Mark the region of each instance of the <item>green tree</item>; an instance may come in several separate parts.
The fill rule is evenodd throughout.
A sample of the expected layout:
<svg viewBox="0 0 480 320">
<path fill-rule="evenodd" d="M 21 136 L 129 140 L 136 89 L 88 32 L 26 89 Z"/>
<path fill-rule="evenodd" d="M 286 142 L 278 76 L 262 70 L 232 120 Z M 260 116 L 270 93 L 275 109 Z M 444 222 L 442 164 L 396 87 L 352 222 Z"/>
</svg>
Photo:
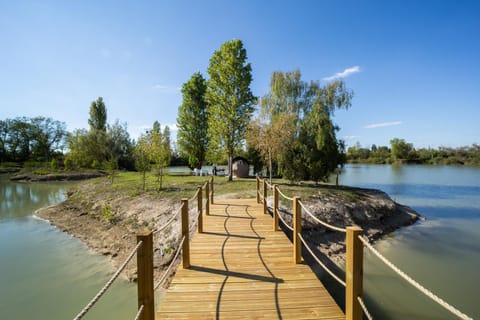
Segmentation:
<svg viewBox="0 0 480 320">
<path fill-rule="evenodd" d="M 414 151 L 413 144 L 405 142 L 405 140 L 403 139 L 395 138 L 391 140 L 390 139 L 391 150 L 391 154 L 394 160 L 407 160 L 409 157 L 410 152 Z"/>
<path fill-rule="evenodd" d="M 33 151 L 37 158 L 42 158 L 46 161 L 50 161 L 52 156 L 55 151 L 63 149 L 65 145 L 65 140 L 67 135 L 66 124 L 63 122 L 58 121 L 51 118 L 39 117 L 31 118 L 32 129 L 33 133 L 32 138 L 34 140 L 33 147 Z"/>
<path fill-rule="evenodd" d="M 177 144 L 181 155 L 188 159 L 189 167 L 200 169 L 205 159 L 208 146 L 208 137 L 207 104 L 205 100 L 205 94 L 207 86 L 206 81 L 201 74 L 198 72 L 193 74 L 189 80 L 182 87 L 182 93 L 183 99 L 182 104 L 179 108 L 177 122 L 178 131 L 177 136 Z"/>
<path fill-rule="evenodd" d="M 151 147 L 149 136 L 144 134 L 139 137 L 134 149 L 135 165 L 136 169 L 142 172 L 142 190 L 145 191 L 146 189 L 146 173 L 151 167 L 150 161 Z"/>
<path fill-rule="evenodd" d="M 224 43 L 219 50 L 214 52 L 207 71 L 210 77 L 207 86 L 205 97 L 208 104 L 208 131 L 211 142 L 227 152 L 228 156 L 228 169 L 229 173 L 228 180 L 232 182 L 232 163 L 234 151 L 244 143 L 246 130 L 254 110 L 253 106 L 256 99 L 249 88 L 252 80 L 251 69 L 251 64 L 247 62 L 247 53 L 241 40 L 235 39 Z"/>
<path fill-rule="evenodd" d="M 133 169 L 133 159 L 132 155 L 133 143 L 131 140 L 128 132 L 126 123 L 122 123 L 117 119 L 113 124 L 107 126 L 106 141 L 107 158 L 106 165 L 107 168 L 110 172 L 112 184 L 117 169 L 120 167 L 129 169 Z"/>
<path fill-rule="evenodd" d="M 289 72 L 274 72 L 271 77 L 270 92 L 262 98 L 262 109 L 260 115 L 260 119 L 264 118 L 263 123 L 265 134 L 260 131 L 256 135 L 262 137 L 263 146 L 257 142 L 257 148 L 262 149 L 266 159 L 276 159 L 282 174 L 289 180 L 326 180 L 331 172 L 346 161 L 344 142 L 336 138 L 337 126 L 333 124 L 331 117 L 336 109 L 346 109 L 350 107 L 353 94 L 341 81 L 334 81 L 322 87 L 318 81 L 305 82 L 301 80 L 301 74 L 299 70 Z"/>
<path fill-rule="evenodd" d="M 162 188 L 164 171 L 164 168 L 169 165 L 171 158 L 172 152 L 170 144 L 170 130 L 168 126 L 166 126 L 163 133 L 160 132 L 160 130 L 154 130 L 149 134 L 150 154 L 150 160 L 155 166 L 155 175 L 157 176 L 158 190 L 159 192 Z"/>
<path fill-rule="evenodd" d="M 90 109 L 88 122 L 90 126 L 90 131 L 101 131 L 106 132 L 107 124 L 107 116 L 106 107 L 103 101 L 103 97 L 98 97 L 97 100 L 92 102 Z"/>
</svg>

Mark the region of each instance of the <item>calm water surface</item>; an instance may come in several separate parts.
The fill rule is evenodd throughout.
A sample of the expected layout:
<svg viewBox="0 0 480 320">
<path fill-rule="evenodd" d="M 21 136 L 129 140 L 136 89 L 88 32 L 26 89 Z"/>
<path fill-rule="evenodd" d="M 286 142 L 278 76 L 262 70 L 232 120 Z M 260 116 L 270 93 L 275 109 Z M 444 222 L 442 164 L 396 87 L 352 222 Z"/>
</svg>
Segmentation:
<svg viewBox="0 0 480 320">
<path fill-rule="evenodd" d="M 84 244 L 68 235 L 51 226 L 46 222 L 34 217 L 33 213 L 36 209 L 63 201 L 70 183 L 14 183 L 9 181 L 5 175 L 0 178 L 0 319 L 72 319 L 107 281 L 113 270 L 106 258 L 92 254 Z M 118 279 L 112 287 L 84 319 L 133 319 L 136 312 L 136 286 L 122 279 Z"/>
<path fill-rule="evenodd" d="M 380 189 L 386 192 L 397 201 L 410 206 L 424 216 L 427 220 L 399 230 L 387 238 L 377 243 L 375 248 L 408 274 L 442 298 L 475 319 L 480 319 L 480 168 L 459 167 L 363 165 L 349 165 L 340 177 L 341 184 Z M 364 281 L 365 301 L 376 319 L 456 319 L 396 275 L 374 256 L 365 250 Z"/>
<path fill-rule="evenodd" d="M 389 237 L 377 243 L 375 248 L 422 284 L 475 319 L 480 318 L 480 168 L 408 166 L 357 166 L 349 165 L 340 178 L 341 184 L 381 189 L 390 194 L 395 200 L 412 207 L 428 219 L 423 222 L 397 231 Z M 108 259 L 91 254 L 82 243 L 33 216 L 33 212 L 38 208 L 62 201 L 70 184 L 55 183 L 41 184 L 10 183 L 4 175 L 0 178 L 0 319 L 71 319 L 107 280 L 112 271 Z M 365 301 L 376 319 L 455 319 L 449 313 L 430 301 L 392 272 L 372 255 L 365 251 Z M 136 311 L 136 286 L 123 280 L 117 281 L 85 319 L 132 319 Z"/>
</svg>

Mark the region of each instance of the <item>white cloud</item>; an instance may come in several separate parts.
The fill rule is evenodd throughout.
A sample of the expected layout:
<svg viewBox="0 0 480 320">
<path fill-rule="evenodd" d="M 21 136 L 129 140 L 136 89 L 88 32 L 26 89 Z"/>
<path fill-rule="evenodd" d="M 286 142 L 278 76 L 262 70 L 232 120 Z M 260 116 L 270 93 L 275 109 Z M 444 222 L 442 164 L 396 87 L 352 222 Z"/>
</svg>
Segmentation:
<svg viewBox="0 0 480 320">
<path fill-rule="evenodd" d="M 323 78 L 324 81 L 330 81 L 347 77 L 351 75 L 352 74 L 357 73 L 361 71 L 361 68 L 358 66 L 353 66 L 331 76 Z"/>
<path fill-rule="evenodd" d="M 344 136 L 343 139 L 348 140 L 352 140 L 360 138 L 362 136 L 352 135 L 346 135 L 348 136 Z"/>
<path fill-rule="evenodd" d="M 365 126 L 364 128 L 369 129 L 384 127 L 395 126 L 403 124 L 403 122 L 401 121 L 395 121 L 393 122 L 387 122 L 371 124 Z"/>
<path fill-rule="evenodd" d="M 152 88 L 157 90 L 161 90 L 171 92 L 176 92 L 181 90 L 182 88 L 174 86 L 168 86 L 161 84 L 157 84 L 152 87 Z"/>
</svg>

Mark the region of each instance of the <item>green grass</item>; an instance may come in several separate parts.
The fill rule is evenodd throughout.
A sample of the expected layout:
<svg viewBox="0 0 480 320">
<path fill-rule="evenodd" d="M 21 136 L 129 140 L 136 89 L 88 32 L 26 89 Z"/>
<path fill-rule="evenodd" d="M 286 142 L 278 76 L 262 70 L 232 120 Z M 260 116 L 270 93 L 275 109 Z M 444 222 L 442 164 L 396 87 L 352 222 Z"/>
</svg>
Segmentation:
<svg viewBox="0 0 480 320">
<path fill-rule="evenodd" d="M 120 195 L 127 196 L 138 196 L 143 194 L 147 194 L 162 199 L 166 198 L 179 201 L 183 198 L 191 198 L 196 192 L 198 187 L 202 185 L 211 178 L 209 176 L 181 176 L 177 175 L 171 176 L 167 175 L 163 177 L 163 184 L 162 189 L 158 192 L 157 178 L 151 174 L 147 174 L 146 185 L 146 190 L 142 190 L 142 175 L 138 172 L 120 172 L 115 176 L 113 184 L 110 181 L 110 177 L 97 178 L 89 181 L 89 183 L 94 183 L 96 192 L 105 193 L 106 198 L 110 194 L 116 197 Z M 274 179 L 272 183 L 277 185 L 283 193 L 289 197 L 298 196 L 307 201 L 313 196 L 319 193 L 336 195 L 349 201 L 355 201 L 360 199 L 361 195 L 354 189 L 347 187 L 341 187 L 337 188 L 330 184 L 323 184 L 317 185 L 310 182 L 305 182 L 291 183 L 285 180 L 279 179 Z M 229 183 L 227 177 L 216 176 L 214 179 L 214 191 L 215 197 L 246 198 L 255 198 L 256 194 L 256 181 L 254 178 L 236 179 Z M 260 189 L 263 194 L 263 186 L 260 182 Z M 272 191 L 268 190 L 268 196 L 272 195 Z M 281 201 L 288 205 L 288 202 L 283 201 L 281 196 Z"/>
</svg>

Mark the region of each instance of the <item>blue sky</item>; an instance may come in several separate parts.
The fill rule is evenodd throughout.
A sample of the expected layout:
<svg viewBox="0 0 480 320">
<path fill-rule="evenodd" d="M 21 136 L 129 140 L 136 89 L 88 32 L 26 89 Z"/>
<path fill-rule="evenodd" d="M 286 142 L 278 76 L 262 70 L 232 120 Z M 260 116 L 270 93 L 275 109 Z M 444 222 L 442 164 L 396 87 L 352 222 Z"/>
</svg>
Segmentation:
<svg viewBox="0 0 480 320">
<path fill-rule="evenodd" d="M 239 37 L 244 42 L 253 70 L 252 89 L 255 95 L 262 96 L 267 92 L 271 73 L 278 70 L 287 71 L 300 68 L 304 80 L 321 80 L 324 84 L 332 77 L 343 78 L 355 94 L 351 110 L 336 112 L 334 120 L 342 129 L 337 135 L 351 145 L 358 141 L 363 145 L 387 145 L 393 137 L 403 138 L 419 147 L 460 146 L 480 142 L 480 2 L 457 1 L 178 1 L 15 1 L 0 0 L 0 119 L 17 117 L 44 115 L 66 122 L 69 130 L 87 127 L 88 111 L 91 102 L 101 95 L 106 102 L 109 122 L 119 119 L 127 124 L 133 138 L 157 120 L 162 124 L 175 125 L 181 98 L 180 88 L 196 70 L 205 74 L 212 53 L 228 40 Z"/>
</svg>

